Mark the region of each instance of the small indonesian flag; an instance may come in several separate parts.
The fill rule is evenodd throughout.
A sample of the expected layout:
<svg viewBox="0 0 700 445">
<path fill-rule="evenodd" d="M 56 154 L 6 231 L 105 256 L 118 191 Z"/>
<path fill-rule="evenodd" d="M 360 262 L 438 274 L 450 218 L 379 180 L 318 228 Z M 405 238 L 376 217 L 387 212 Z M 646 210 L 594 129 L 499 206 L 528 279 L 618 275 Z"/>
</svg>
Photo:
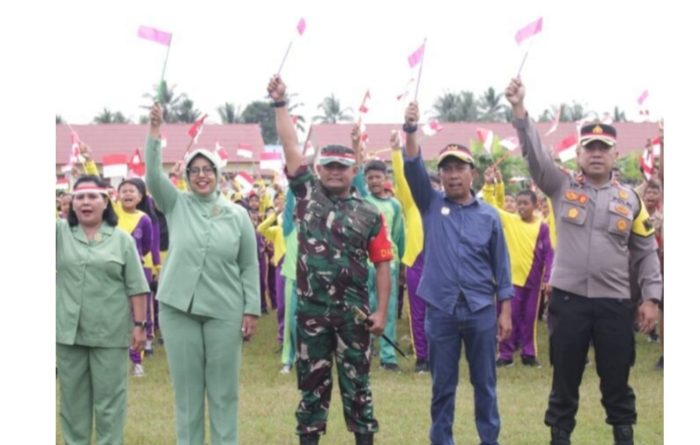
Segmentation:
<svg viewBox="0 0 700 445">
<path fill-rule="evenodd" d="M 296 29 L 300 36 L 302 36 L 306 28 L 306 23 L 304 18 L 301 18 L 298 23 Z"/>
<path fill-rule="evenodd" d="M 141 155 L 138 146 L 133 154 L 129 163 L 128 164 L 128 170 L 133 173 L 134 176 L 143 177 L 145 174 L 145 164 Z"/>
<path fill-rule="evenodd" d="M 225 167 L 227 165 L 228 159 L 229 158 L 228 153 L 220 144 L 218 140 L 215 143 L 214 152 L 220 157 L 221 161 L 221 168 Z"/>
<path fill-rule="evenodd" d="M 576 149 L 578 142 L 578 138 L 576 134 L 573 134 L 568 136 L 556 144 L 554 148 L 562 162 L 565 162 L 572 159 L 576 159 Z"/>
<path fill-rule="evenodd" d="M 79 162 L 84 162 L 84 158 L 80 152 L 80 139 L 77 133 L 73 130 L 71 130 L 71 152 L 69 160 L 69 165 Z"/>
<path fill-rule="evenodd" d="M 359 128 L 360 126 L 360 141 L 366 145 L 369 141 L 369 137 L 365 123 L 360 119 Z"/>
<path fill-rule="evenodd" d="M 422 45 L 417 49 L 408 57 L 408 61 L 410 68 L 413 68 L 420 63 L 422 59 L 424 54 L 425 46 L 426 42 L 424 41 Z"/>
<path fill-rule="evenodd" d="M 201 117 L 195 121 L 188 131 L 188 135 L 193 139 L 194 143 L 197 143 L 202 131 L 205 118 L 209 115 L 206 114 Z"/>
<path fill-rule="evenodd" d="M 370 98 L 370 92 L 371 91 L 367 90 L 364 96 L 361 104 L 358 110 L 360 112 L 358 113 L 366 114 L 368 111 L 368 102 Z"/>
<path fill-rule="evenodd" d="M 162 45 L 169 46 L 171 41 L 172 34 L 167 32 L 162 31 L 152 27 L 140 26 L 138 30 L 138 37 L 153 41 Z"/>
<path fill-rule="evenodd" d="M 481 128 L 477 128 L 477 136 L 479 140 L 482 144 L 485 151 L 491 153 L 492 146 L 494 137 L 493 131 Z"/>
<path fill-rule="evenodd" d="M 421 127 L 423 134 L 427 136 L 431 136 L 443 130 L 442 125 L 435 119 L 431 119 Z"/>
<path fill-rule="evenodd" d="M 66 177 L 58 177 L 56 183 L 56 189 L 59 190 L 68 191 L 70 187 L 70 183 Z"/>
<path fill-rule="evenodd" d="M 253 189 L 254 183 L 253 177 L 245 171 L 239 173 L 235 176 L 234 180 L 239 186 L 244 196 L 248 195 Z"/>
<path fill-rule="evenodd" d="M 103 156 L 102 160 L 103 172 L 103 176 L 107 178 L 120 177 L 127 177 L 128 169 L 128 157 L 124 154 L 112 154 Z"/>
<path fill-rule="evenodd" d="M 521 44 L 525 40 L 537 34 L 542 31 L 543 18 L 541 17 L 522 28 L 517 32 L 515 37 L 517 44 Z"/>
<path fill-rule="evenodd" d="M 662 137 L 658 136 L 657 137 L 651 140 L 652 149 L 653 153 L 654 156 L 657 157 L 661 155 L 661 138 Z"/>
<path fill-rule="evenodd" d="M 642 169 L 644 175 L 647 180 L 650 180 L 652 177 L 654 169 L 654 160 L 655 158 L 653 150 L 651 147 L 647 147 L 644 151 L 643 155 L 640 158 L 640 165 Z"/>
<path fill-rule="evenodd" d="M 563 106 L 559 106 L 556 113 L 552 126 L 545 134 L 545 136 L 548 136 L 552 134 L 557 128 L 559 124 L 562 107 Z"/>
<path fill-rule="evenodd" d="M 514 137 L 508 137 L 510 138 L 506 138 L 499 140 L 499 145 L 509 151 L 513 151 L 518 148 L 519 144 L 518 140 Z"/>
<path fill-rule="evenodd" d="M 248 159 L 252 159 L 253 156 L 252 147 L 250 144 L 240 143 L 239 142 L 237 152 L 237 156 Z"/>
<path fill-rule="evenodd" d="M 260 169 L 263 170 L 282 171 L 283 165 L 282 154 L 278 152 L 261 152 L 260 155 Z"/>
</svg>

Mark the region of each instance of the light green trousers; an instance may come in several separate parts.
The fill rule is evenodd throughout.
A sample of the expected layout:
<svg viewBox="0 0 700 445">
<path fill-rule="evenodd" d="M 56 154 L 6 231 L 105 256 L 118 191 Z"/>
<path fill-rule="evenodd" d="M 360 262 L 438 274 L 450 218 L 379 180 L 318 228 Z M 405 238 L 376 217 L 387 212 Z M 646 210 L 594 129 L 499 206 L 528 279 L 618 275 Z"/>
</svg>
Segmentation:
<svg viewBox="0 0 700 445">
<path fill-rule="evenodd" d="M 238 320 L 223 320 L 195 315 L 181 311 L 161 302 L 159 316 L 176 402 L 177 444 L 182 445 L 200 445 L 204 443 L 204 402 L 206 393 L 210 422 L 210 439 L 212 445 L 236 445 L 238 441 L 238 396 L 239 374 L 242 351 L 242 335 L 241 328 L 242 318 Z"/>
<path fill-rule="evenodd" d="M 94 412 L 97 445 L 118 445 L 123 443 L 123 432 L 126 418 L 128 367 L 128 348 L 105 348 L 57 344 L 56 349 L 59 382 L 60 386 L 60 415 L 63 437 L 66 445 L 89 445 L 91 442 Z"/>
</svg>

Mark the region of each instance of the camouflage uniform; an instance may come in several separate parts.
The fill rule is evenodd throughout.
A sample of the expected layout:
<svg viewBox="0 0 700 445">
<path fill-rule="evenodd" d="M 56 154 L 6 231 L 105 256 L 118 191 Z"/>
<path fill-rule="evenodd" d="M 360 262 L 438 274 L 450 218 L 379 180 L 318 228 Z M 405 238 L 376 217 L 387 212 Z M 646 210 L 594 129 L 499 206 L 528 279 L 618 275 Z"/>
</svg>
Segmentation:
<svg viewBox="0 0 700 445">
<path fill-rule="evenodd" d="M 297 282 L 299 299 L 297 309 L 297 364 L 298 386 L 303 397 L 296 411 L 297 423 L 297 434 L 325 433 L 332 387 L 331 364 L 335 356 L 346 424 L 349 430 L 358 433 L 369 433 L 378 431 L 378 424 L 373 415 L 372 395 L 369 383 L 370 355 L 370 333 L 353 315 L 351 310 L 354 305 L 369 314 L 369 304 L 367 284 L 368 272 L 368 244 L 380 231 L 383 221 L 377 210 L 352 193 L 349 197 L 333 199 L 326 195 L 321 185 L 312 175 L 308 166 L 303 166 L 290 178 L 290 187 L 297 200 L 295 218 L 299 225 L 299 251 L 297 263 Z"/>
</svg>

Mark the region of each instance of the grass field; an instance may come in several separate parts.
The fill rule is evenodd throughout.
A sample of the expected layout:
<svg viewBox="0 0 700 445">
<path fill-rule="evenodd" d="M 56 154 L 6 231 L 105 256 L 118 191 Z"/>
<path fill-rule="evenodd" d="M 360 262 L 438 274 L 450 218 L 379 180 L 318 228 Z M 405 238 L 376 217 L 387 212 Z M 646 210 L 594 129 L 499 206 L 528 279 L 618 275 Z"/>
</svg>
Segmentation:
<svg viewBox="0 0 700 445">
<path fill-rule="evenodd" d="M 296 444 L 294 411 L 298 402 L 295 373 L 284 375 L 279 373 L 280 365 L 275 336 L 276 316 L 272 313 L 260 318 L 256 336 L 245 347 L 240 383 L 239 442 L 244 445 Z M 371 377 L 375 406 L 375 414 L 381 426 L 374 443 L 407 445 L 428 443 L 430 392 L 430 374 L 413 374 L 414 356 L 399 360 L 403 373 L 396 374 L 378 369 L 378 360 L 373 360 Z M 499 441 L 503 444 L 531 445 L 548 444 L 549 432 L 543 421 L 551 380 L 551 369 L 548 365 L 546 329 L 541 323 L 538 327 L 538 340 L 540 359 L 544 365 L 541 369 L 524 368 L 518 360 L 515 367 L 498 370 L 498 396 L 502 427 Z M 144 445 L 175 444 L 175 425 L 174 398 L 163 347 L 157 347 L 154 356 L 145 360 L 146 376 L 142 378 L 129 377 L 129 400 L 125 439 L 127 445 Z M 632 370 L 630 382 L 637 396 L 638 423 L 635 429 L 635 444 L 640 445 L 663 444 L 663 373 L 653 368 L 661 350 L 659 345 L 646 342 L 646 337 L 637 336 L 637 361 Z M 573 443 L 583 445 L 612 444 L 612 429 L 604 422 L 605 414 L 600 402 L 597 376 L 593 362 L 585 371 L 576 428 L 572 436 Z M 462 361 L 455 416 L 454 437 L 457 444 L 477 444 L 478 439 L 473 420 L 472 390 L 468 378 L 466 362 Z M 321 438 L 321 443 L 337 445 L 354 444 L 354 437 L 345 429 L 334 370 L 334 385 L 327 435 Z M 401 348 L 409 351 L 408 322 L 405 316 L 398 324 Z M 58 415 L 58 389 L 57 385 L 56 443 L 63 443 Z"/>
</svg>

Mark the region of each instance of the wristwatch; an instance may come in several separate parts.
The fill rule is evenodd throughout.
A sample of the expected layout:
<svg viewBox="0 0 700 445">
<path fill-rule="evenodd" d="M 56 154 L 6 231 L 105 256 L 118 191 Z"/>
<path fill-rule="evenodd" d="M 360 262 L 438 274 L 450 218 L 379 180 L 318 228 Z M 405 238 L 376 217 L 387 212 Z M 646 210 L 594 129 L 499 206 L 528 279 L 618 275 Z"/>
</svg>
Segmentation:
<svg viewBox="0 0 700 445">
<path fill-rule="evenodd" d="M 141 321 L 133 321 L 134 327 L 141 327 L 142 329 L 146 329 L 147 325 L 147 321 L 145 320 Z"/>
</svg>

